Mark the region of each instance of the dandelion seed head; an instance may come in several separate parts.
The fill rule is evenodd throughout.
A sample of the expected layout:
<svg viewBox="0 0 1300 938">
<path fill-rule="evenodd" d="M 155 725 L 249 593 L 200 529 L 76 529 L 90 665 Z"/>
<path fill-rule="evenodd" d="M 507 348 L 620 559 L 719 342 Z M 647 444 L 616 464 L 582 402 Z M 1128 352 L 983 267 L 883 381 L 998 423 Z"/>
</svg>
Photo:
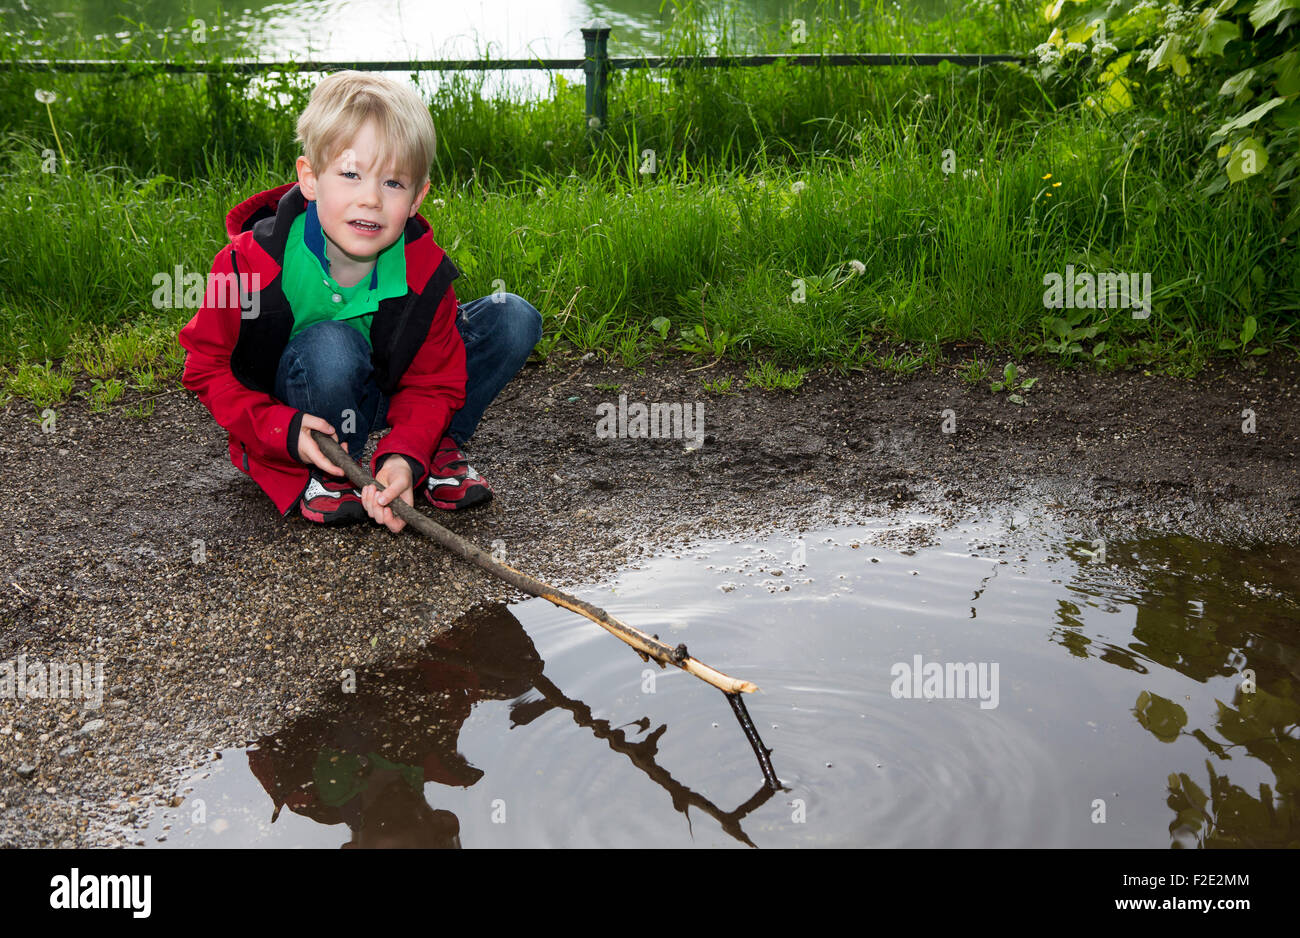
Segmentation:
<svg viewBox="0 0 1300 938">
<path fill-rule="evenodd" d="M 38 102 L 45 104 L 51 104 L 57 100 L 57 94 L 52 91 L 44 89 L 36 89 L 35 93 L 35 97 Z"/>
</svg>

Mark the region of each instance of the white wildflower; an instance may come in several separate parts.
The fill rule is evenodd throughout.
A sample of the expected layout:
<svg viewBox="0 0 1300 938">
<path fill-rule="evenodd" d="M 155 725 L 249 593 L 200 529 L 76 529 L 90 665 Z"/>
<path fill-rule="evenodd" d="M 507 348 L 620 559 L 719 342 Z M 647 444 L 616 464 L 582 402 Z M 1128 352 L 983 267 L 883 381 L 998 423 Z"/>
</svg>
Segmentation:
<svg viewBox="0 0 1300 938">
<path fill-rule="evenodd" d="M 1045 42 L 1037 46 L 1033 51 L 1039 61 L 1040 65 L 1050 65 L 1054 64 L 1060 60 L 1061 56 L 1060 50 L 1056 48 L 1053 44 Z"/>
<path fill-rule="evenodd" d="M 864 264 L 860 261 L 855 259 L 849 262 L 849 266 L 854 275 L 863 275 L 866 269 Z"/>
<path fill-rule="evenodd" d="M 38 102 L 45 104 L 50 104 L 57 100 L 57 95 L 55 92 L 43 89 L 36 89 L 35 93 L 35 97 Z"/>
<path fill-rule="evenodd" d="M 801 192 L 806 186 L 805 182 L 801 180 L 794 182 L 791 187 L 792 193 L 797 194 Z"/>
</svg>

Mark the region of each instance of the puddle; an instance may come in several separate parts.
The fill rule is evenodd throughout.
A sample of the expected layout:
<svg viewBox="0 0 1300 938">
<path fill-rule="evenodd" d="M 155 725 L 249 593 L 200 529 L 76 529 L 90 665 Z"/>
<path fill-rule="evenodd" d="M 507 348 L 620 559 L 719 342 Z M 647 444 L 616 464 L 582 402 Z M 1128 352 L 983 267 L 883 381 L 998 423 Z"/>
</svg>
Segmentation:
<svg viewBox="0 0 1300 938">
<path fill-rule="evenodd" d="M 657 669 L 587 620 L 538 600 L 475 610 L 442 640 L 408 661 L 357 673 L 355 693 L 334 692 L 322 709 L 243 749 L 231 749 L 187 784 L 181 806 L 155 813 L 145 841 L 154 846 L 507 846 L 1240 847 L 1295 846 L 1300 840 L 1300 709 L 1294 687 L 1300 671 L 1300 551 L 1290 546 L 1231 547 L 1171 536 L 1097 542 L 1096 534 L 1065 530 L 1038 513 L 976 519 L 947 527 L 924 515 L 744 542 L 711 542 L 663 556 L 579 595 L 725 672 L 760 685 L 747 704 L 786 790 L 771 792 L 724 696 L 681 671 Z"/>
</svg>

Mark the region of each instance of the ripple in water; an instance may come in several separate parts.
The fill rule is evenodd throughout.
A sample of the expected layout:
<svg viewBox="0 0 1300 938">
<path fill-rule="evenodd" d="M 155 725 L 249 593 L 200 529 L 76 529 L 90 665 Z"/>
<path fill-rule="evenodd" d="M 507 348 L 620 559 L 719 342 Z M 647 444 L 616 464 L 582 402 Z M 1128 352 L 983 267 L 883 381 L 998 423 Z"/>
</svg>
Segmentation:
<svg viewBox="0 0 1300 938">
<path fill-rule="evenodd" d="M 358 688 L 245 750 L 233 750 L 152 825 L 164 845 L 479 846 L 1255 846 L 1293 843 L 1299 826 L 1282 796 L 1295 788 L 1300 754 L 1285 728 L 1296 723 L 1295 550 L 1257 545 L 1252 551 L 1174 538 L 1107 544 L 1026 513 L 947 527 L 922 516 L 738 543 L 713 541 L 667 555 L 579 595 L 727 673 L 753 680 L 762 690 L 746 702 L 786 790 L 771 792 L 723 696 L 682 672 L 649 666 L 595 625 L 539 600 L 478 610 L 414 659 L 358 675 Z M 1241 681 L 1249 670 L 1258 686 L 1243 694 Z"/>
</svg>

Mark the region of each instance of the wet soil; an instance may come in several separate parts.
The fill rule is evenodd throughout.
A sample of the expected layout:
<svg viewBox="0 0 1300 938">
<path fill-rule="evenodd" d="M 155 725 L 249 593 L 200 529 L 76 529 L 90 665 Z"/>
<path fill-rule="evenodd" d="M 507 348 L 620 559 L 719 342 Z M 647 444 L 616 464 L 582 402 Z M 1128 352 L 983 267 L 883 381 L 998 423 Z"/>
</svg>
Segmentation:
<svg viewBox="0 0 1300 938">
<path fill-rule="evenodd" d="M 526 368 L 491 408 L 467 452 L 499 496 L 489 507 L 437 519 L 485 547 L 497 540 L 509 563 L 561 585 L 593 583 L 626 565 L 696 538 L 867 519 L 911 508 L 950 514 L 1041 498 L 1087 533 L 1126 531 L 1185 533 L 1233 543 L 1295 541 L 1300 527 L 1300 364 L 1274 360 L 1250 372 L 1227 362 L 1189 381 L 1137 373 L 1101 375 L 1030 365 L 1023 372 L 1040 379 L 1021 405 L 962 381 L 955 368 L 910 375 L 813 373 L 797 393 L 748 389 L 731 396 L 706 393 L 700 382 L 732 375 L 743 388 L 743 372 L 677 359 L 655 362 L 640 373 L 576 356 Z M 125 418 L 120 407 L 95 415 L 79 397 L 57 408 L 54 432 L 44 432 L 35 408 L 19 401 L 0 412 L 0 456 L 7 471 L 0 506 L 8 520 L 0 596 L 0 661 L 102 662 L 105 699 L 97 709 L 80 700 L 0 700 L 0 846 L 140 844 L 152 810 L 177 801 L 183 781 L 223 749 L 244 744 L 314 710 L 344 669 L 370 666 L 415 651 L 475 603 L 514 599 L 506 588 L 408 531 L 395 536 L 374 525 L 325 531 L 295 516 L 283 521 L 254 483 L 228 463 L 225 435 L 189 391 L 158 396 L 151 418 Z M 680 439 L 597 439 L 597 404 L 619 400 L 705 403 L 705 443 L 691 452 Z"/>
</svg>

